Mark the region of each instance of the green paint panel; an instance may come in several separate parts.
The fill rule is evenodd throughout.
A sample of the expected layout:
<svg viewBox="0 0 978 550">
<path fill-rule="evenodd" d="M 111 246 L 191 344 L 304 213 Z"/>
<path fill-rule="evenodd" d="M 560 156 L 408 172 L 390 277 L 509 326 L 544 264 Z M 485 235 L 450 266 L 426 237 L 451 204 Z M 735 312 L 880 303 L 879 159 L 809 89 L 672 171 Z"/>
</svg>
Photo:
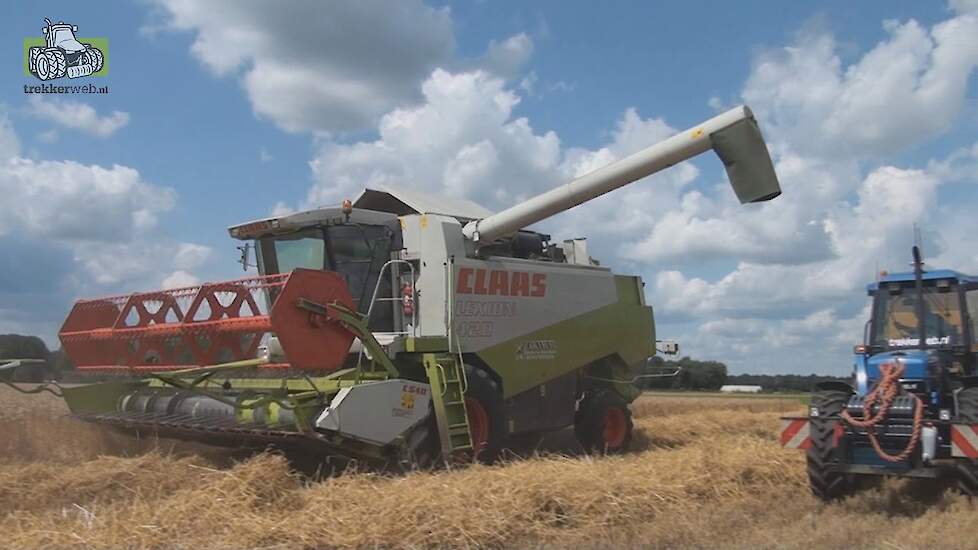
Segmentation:
<svg viewBox="0 0 978 550">
<path fill-rule="evenodd" d="M 477 354 L 502 377 L 504 397 L 508 398 L 559 376 L 576 370 L 600 358 L 616 354 L 628 365 L 637 364 L 651 355 L 655 340 L 652 308 L 641 304 L 637 277 L 616 276 L 619 302 L 555 324 L 481 351 Z M 517 352 L 525 341 L 553 340 L 558 347 L 554 356 L 529 359 L 517 359 Z"/>
</svg>

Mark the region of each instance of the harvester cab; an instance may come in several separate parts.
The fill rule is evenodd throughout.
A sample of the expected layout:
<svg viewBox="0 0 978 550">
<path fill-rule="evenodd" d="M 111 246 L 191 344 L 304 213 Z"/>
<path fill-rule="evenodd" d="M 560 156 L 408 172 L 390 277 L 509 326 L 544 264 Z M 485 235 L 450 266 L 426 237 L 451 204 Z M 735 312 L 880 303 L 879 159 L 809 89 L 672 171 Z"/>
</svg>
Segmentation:
<svg viewBox="0 0 978 550">
<path fill-rule="evenodd" d="M 878 281 L 868 285 L 867 291 L 872 300 L 871 317 L 865 325 L 863 343 L 855 346 L 852 384 L 830 383 L 821 385 L 812 396 L 809 418 L 783 418 L 782 445 L 807 449 L 809 477 L 814 494 L 826 500 L 840 497 L 856 486 L 856 475 L 875 475 L 933 478 L 954 476 L 960 488 L 969 494 L 978 493 L 978 471 L 973 460 L 978 459 L 978 347 L 975 343 L 976 323 L 974 314 L 978 311 L 978 278 L 949 270 L 924 270 L 918 247 L 913 247 L 914 271 L 903 273 L 881 273 Z"/>
<path fill-rule="evenodd" d="M 495 214 L 470 201 L 390 188 L 368 190 L 338 206 L 267 218 L 230 227 L 230 236 L 255 247 L 258 274 L 239 280 L 76 302 L 59 335 L 79 371 L 123 375 L 113 381 L 60 389 L 75 416 L 126 431 L 194 439 L 229 445 L 274 445 L 378 463 L 424 464 L 458 455 L 491 462 L 510 439 L 572 426 L 585 450 L 624 452 L 632 435 L 629 404 L 639 392 L 632 382 L 656 348 L 653 316 L 640 277 L 616 274 L 593 259 L 581 238 L 557 242 L 527 226 L 711 149 L 721 157 L 740 202 L 761 202 L 776 197 L 781 191 L 757 123 L 747 107 L 738 107 L 626 158 Z"/>
</svg>

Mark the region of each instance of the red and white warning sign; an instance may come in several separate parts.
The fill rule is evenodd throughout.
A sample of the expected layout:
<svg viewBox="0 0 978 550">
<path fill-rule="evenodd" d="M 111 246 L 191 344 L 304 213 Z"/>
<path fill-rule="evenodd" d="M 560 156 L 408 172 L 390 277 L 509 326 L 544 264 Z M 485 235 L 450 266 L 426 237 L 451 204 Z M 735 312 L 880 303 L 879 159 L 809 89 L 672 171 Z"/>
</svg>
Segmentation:
<svg viewBox="0 0 978 550">
<path fill-rule="evenodd" d="M 952 424 L 951 429 L 951 446 L 952 456 L 956 457 L 973 458 L 978 458 L 978 426 L 974 425 L 956 424 Z"/>
<path fill-rule="evenodd" d="M 806 419 L 786 419 L 782 418 L 781 423 L 780 444 L 785 448 L 808 449 L 811 445 L 809 421 Z"/>
</svg>

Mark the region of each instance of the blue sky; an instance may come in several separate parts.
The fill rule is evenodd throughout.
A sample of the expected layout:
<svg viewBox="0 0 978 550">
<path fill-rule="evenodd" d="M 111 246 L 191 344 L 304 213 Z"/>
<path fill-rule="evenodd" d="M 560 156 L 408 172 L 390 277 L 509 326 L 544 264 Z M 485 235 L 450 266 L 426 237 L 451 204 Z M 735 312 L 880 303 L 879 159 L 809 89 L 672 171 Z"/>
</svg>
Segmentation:
<svg viewBox="0 0 978 550">
<path fill-rule="evenodd" d="M 10 73 L 0 91 L 0 254 L 15 266 L 0 272 L 0 332 L 37 332 L 53 346 L 58 325 L 74 298 L 237 276 L 236 251 L 224 228 L 233 223 L 352 196 L 365 185 L 391 183 L 476 199 L 494 210 L 613 160 L 743 101 L 754 107 L 771 146 L 786 195 L 760 208 L 736 208 L 717 159 L 704 157 L 541 225 L 559 236 L 576 236 L 587 226 L 594 256 L 617 268 L 644 276 L 662 336 L 676 336 L 693 356 L 725 360 L 734 371 L 847 373 L 849 352 L 865 318 L 863 286 L 880 266 L 904 265 L 914 221 L 922 224 L 933 264 L 978 272 L 978 258 L 963 237 L 976 199 L 976 163 L 978 28 L 974 2 L 632 2 L 612 4 L 549 2 L 387 3 L 381 2 L 193 3 L 159 0 L 139 2 L 8 4 L 2 23 L 8 43 L 0 58 Z M 108 95 L 26 95 L 22 86 L 40 83 L 21 70 L 21 40 L 39 34 L 45 16 L 79 25 L 79 36 L 105 36 L 110 42 L 110 76 L 76 80 L 110 86 Z"/>
</svg>

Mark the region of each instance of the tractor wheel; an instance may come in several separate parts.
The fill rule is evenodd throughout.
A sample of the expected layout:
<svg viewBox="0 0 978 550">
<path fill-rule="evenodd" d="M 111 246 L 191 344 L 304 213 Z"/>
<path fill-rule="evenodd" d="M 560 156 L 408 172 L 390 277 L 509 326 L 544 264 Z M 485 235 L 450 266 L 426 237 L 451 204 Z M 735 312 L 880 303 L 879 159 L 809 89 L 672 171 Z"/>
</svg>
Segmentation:
<svg viewBox="0 0 978 550">
<path fill-rule="evenodd" d="M 85 44 L 89 63 L 92 64 L 93 74 L 98 72 L 103 67 L 104 61 L 104 57 L 101 51 L 97 48 L 89 44 Z"/>
<path fill-rule="evenodd" d="M 575 435 L 585 451 L 612 454 L 619 454 L 626 451 L 631 441 L 633 428 L 632 415 L 625 400 L 618 393 L 608 390 L 601 390 L 588 394 L 583 399 L 575 416 Z"/>
<path fill-rule="evenodd" d="M 505 430 L 502 392 L 497 382 L 490 377 L 486 371 L 466 364 L 465 369 L 468 385 L 465 397 L 465 403 L 474 452 L 474 459 L 489 465 L 496 460 L 504 446 L 505 438 Z"/>
<path fill-rule="evenodd" d="M 978 461 L 967 459 L 958 459 L 956 463 L 957 475 L 957 487 L 963 493 L 972 497 L 978 496 Z M 961 422 L 971 424 L 978 424 L 978 387 L 969 387 L 961 390 L 957 395 L 957 419 Z"/>
<path fill-rule="evenodd" d="M 66 74 L 66 69 L 67 61 L 63 52 L 58 49 L 50 49 L 43 52 L 38 59 L 38 77 L 42 80 L 47 80 L 61 78 Z M 41 59 L 43 56 L 46 69 L 43 77 L 40 68 L 42 63 Z"/>
<path fill-rule="evenodd" d="M 834 452 L 834 433 L 836 423 L 814 419 L 809 422 L 811 445 L 807 451 L 807 470 L 812 493 L 818 498 L 827 502 L 843 497 L 851 487 L 850 481 L 846 475 L 838 472 L 831 471 L 830 466 L 835 461 Z M 818 408 L 819 417 L 839 416 L 848 402 L 850 394 L 842 391 L 823 391 L 812 394 L 811 405 Z"/>
<path fill-rule="evenodd" d="M 29 47 L 29 72 L 37 77 L 37 59 L 39 58 L 41 51 L 41 47 Z"/>
</svg>

